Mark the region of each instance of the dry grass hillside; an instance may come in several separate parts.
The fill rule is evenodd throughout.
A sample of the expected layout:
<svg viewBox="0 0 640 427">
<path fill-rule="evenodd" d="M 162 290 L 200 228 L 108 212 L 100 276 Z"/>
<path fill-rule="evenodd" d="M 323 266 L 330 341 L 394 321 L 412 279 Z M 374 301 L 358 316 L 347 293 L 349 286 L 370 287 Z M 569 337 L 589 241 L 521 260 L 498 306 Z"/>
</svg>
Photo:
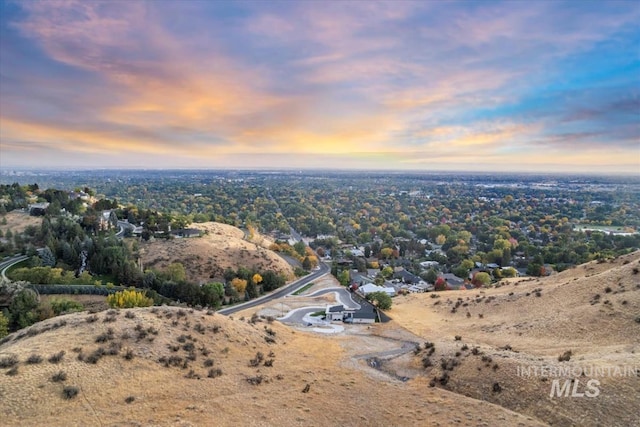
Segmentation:
<svg viewBox="0 0 640 427">
<path fill-rule="evenodd" d="M 409 367 L 418 375 L 433 380 L 433 385 L 476 398 L 486 400 L 555 425 L 640 425 L 640 377 L 630 370 L 640 370 L 640 251 L 605 262 L 591 262 L 553 276 L 539 279 L 512 279 L 502 282 L 498 288 L 475 291 L 455 291 L 436 294 L 422 294 L 396 298 L 390 314 L 394 322 L 434 345 L 435 351 L 423 344 L 419 353 L 405 356 L 394 361 L 389 368 L 400 369 Z M 594 367 L 627 369 L 627 375 L 584 375 L 555 377 L 551 374 L 524 376 L 518 373 L 523 367 L 538 368 L 577 367 L 588 374 Z M 553 378 L 575 381 L 577 393 L 585 392 L 587 380 L 596 379 L 600 382 L 598 397 L 550 397 Z M 569 360 L 559 361 L 560 356 L 565 355 Z"/>
<path fill-rule="evenodd" d="M 284 274 L 288 277 L 293 277 L 293 271 L 290 265 L 274 252 L 268 249 L 271 242 L 266 238 L 256 233 L 251 242 L 244 239 L 244 232 L 236 227 L 219 223 L 210 222 L 206 223 L 192 224 L 191 228 L 198 228 L 204 232 L 203 237 L 185 238 L 178 238 L 170 240 L 157 240 L 140 244 L 144 268 L 152 268 L 163 269 L 173 262 L 181 262 L 185 267 L 188 280 L 197 283 L 207 282 L 214 278 L 221 278 L 226 268 L 236 269 L 241 266 L 260 271 L 270 270 Z"/>
<path fill-rule="evenodd" d="M 20 211 L 16 210 L 16 211 L 9 212 L 5 215 L 1 216 L 0 219 L 5 219 L 7 224 L 0 224 L 0 229 L 3 233 L 3 236 L 9 229 L 14 233 L 22 233 L 29 225 L 40 227 L 42 221 L 42 217 L 36 216 L 31 216 L 27 213 Z"/>
<path fill-rule="evenodd" d="M 277 323 L 259 319 L 234 319 L 208 312 L 169 307 L 111 310 L 94 314 L 78 313 L 47 320 L 10 336 L 0 347 L 0 418 L 4 426 L 63 426 L 78 425 L 127 426 L 131 425 L 306 426 L 472 425 L 477 426 L 511 425 L 516 426 L 541 425 L 537 421 L 497 406 L 427 386 L 427 381 L 419 379 L 406 383 L 373 377 L 358 369 L 350 369 L 343 364 L 344 352 L 340 345 L 330 340 L 297 332 Z"/>
</svg>

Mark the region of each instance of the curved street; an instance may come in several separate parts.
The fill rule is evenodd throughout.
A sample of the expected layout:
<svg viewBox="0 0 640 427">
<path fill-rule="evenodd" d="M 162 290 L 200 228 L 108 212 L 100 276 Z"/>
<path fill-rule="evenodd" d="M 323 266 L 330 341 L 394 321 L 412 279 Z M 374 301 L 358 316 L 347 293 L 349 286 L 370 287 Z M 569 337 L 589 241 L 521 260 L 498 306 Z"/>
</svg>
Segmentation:
<svg viewBox="0 0 640 427">
<path fill-rule="evenodd" d="M 334 287 L 320 290 L 307 295 L 300 295 L 303 296 L 310 297 L 314 297 L 322 295 L 329 293 L 336 293 L 336 300 L 346 308 L 356 309 L 360 309 L 362 306 L 353 300 L 352 295 L 350 291 L 343 287 Z"/>
<path fill-rule="evenodd" d="M 278 289 L 271 293 L 247 302 L 216 311 L 221 314 L 228 315 L 250 308 L 267 303 L 277 298 L 280 298 L 292 293 L 311 282 L 329 273 L 330 270 L 328 266 L 321 262 L 318 270 L 314 272 Z"/>
</svg>

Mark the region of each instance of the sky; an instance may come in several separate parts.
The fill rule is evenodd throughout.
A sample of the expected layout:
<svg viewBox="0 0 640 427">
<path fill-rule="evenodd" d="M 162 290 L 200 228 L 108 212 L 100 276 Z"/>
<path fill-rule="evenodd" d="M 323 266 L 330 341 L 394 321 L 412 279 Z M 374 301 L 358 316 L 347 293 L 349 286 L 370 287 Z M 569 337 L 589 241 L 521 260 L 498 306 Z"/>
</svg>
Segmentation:
<svg viewBox="0 0 640 427">
<path fill-rule="evenodd" d="M 0 1 L 0 169 L 175 168 L 306 168 L 441 171 L 640 173 L 640 2 L 634 1 L 364 1 L 124 1 Z"/>
</svg>

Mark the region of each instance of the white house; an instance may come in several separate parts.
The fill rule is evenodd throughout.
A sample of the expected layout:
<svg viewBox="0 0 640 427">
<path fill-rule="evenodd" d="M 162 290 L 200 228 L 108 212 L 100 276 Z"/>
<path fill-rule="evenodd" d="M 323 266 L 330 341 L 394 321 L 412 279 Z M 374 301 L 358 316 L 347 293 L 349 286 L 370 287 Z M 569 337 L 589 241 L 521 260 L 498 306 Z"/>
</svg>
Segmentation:
<svg viewBox="0 0 640 427">
<path fill-rule="evenodd" d="M 372 283 L 368 283 L 358 288 L 358 291 L 365 296 L 371 293 L 376 292 L 382 292 L 386 293 L 390 296 L 395 296 L 396 292 L 394 288 L 390 287 L 386 287 L 378 286 Z"/>
<path fill-rule="evenodd" d="M 331 305 L 326 308 L 325 313 L 325 320 L 330 321 L 342 321 L 344 316 L 344 306 L 342 305 Z"/>
<path fill-rule="evenodd" d="M 424 268 L 428 268 L 437 267 L 439 266 L 439 262 L 435 261 L 422 261 L 424 262 L 420 262 L 420 266 Z"/>
</svg>

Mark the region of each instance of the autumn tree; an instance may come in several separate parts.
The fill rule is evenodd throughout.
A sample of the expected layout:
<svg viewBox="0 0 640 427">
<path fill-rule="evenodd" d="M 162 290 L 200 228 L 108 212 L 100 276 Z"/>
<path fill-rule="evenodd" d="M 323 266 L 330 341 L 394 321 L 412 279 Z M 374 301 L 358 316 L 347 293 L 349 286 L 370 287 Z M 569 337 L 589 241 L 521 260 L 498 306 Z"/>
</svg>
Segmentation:
<svg viewBox="0 0 640 427">
<path fill-rule="evenodd" d="M 387 247 L 381 249 L 380 254 L 383 259 L 388 259 L 392 257 L 394 252 L 395 251 L 391 248 Z"/>
<path fill-rule="evenodd" d="M 107 302 L 111 308 L 123 308 L 146 307 L 153 305 L 153 299 L 146 296 L 145 293 L 133 290 L 124 290 L 111 294 L 107 296 Z"/>
<path fill-rule="evenodd" d="M 244 295 L 247 285 L 247 280 L 238 278 L 234 278 L 231 282 L 233 288 L 237 291 L 240 296 Z"/>
<path fill-rule="evenodd" d="M 437 291 L 443 291 L 447 289 L 447 280 L 442 277 L 438 277 L 435 281 L 434 285 L 434 289 Z"/>
</svg>

